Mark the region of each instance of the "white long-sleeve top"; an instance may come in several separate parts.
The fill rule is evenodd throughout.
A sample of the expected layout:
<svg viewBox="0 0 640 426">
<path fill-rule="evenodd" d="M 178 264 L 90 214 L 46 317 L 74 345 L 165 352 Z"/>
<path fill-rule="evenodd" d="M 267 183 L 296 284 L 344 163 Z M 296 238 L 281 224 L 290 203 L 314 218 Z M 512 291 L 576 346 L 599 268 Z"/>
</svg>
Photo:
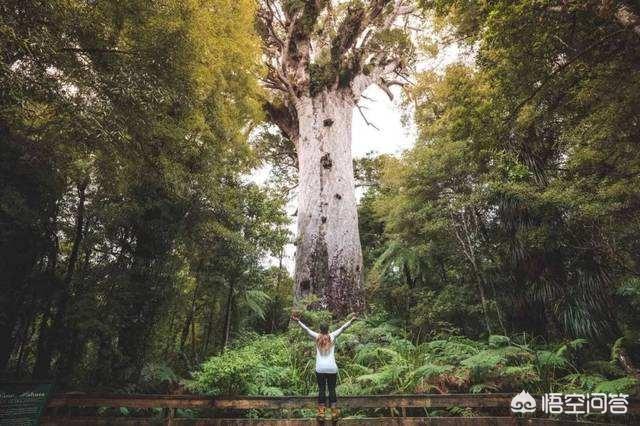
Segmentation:
<svg viewBox="0 0 640 426">
<path fill-rule="evenodd" d="M 334 374 L 338 372 L 338 368 L 335 359 L 334 351 L 335 347 L 335 339 L 353 322 L 353 318 L 339 328 L 329 334 L 331 341 L 331 345 L 329 350 L 326 354 L 322 354 L 316 344 L 316 372 Z M 305 324 L 298 320 L 299 324 L 309 335 L 315 341 L 320 334 L 308 328 Z"/>
</svg>

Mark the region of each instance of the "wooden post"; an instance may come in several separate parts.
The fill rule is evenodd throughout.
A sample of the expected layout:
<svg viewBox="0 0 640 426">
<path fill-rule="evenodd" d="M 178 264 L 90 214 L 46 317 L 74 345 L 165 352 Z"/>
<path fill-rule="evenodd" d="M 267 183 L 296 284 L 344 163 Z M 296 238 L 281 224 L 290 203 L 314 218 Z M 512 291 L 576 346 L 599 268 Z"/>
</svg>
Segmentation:
<svg viewBox="0 0 640 426">
<path fill-rule="evenodd" d="M 173 420 L 175 416 L 176 408 L 164 408 L 163 411 L 163 415 L 165 419 L 165 422 L 164 422 L 166 426 L 172 426 L 173 424 Z"/>
</svg>

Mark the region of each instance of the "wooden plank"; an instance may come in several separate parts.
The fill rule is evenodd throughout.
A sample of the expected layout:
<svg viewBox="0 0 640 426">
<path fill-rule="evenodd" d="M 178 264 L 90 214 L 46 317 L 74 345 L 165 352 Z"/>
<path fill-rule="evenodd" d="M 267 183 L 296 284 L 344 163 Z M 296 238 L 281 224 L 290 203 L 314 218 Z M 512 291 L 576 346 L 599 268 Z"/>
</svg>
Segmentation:
<svg viewBox="0 0 640 426">
<path fill-rule="evenodd" d="M 187 395 L 138 395 L 134 394 L 130 395 L 118 394 L 87 394 L 72 393 L 53 396 L 47 406 L 52 407 L 118 407 L 141 408 L 212 408 L 212 397 Z"/>
<path fill-rule="evenodd" d="M 353 426 L 374 426 L 381 425 L 416 426 L 420 425 L 431 426 L 574 426 L 578 425 L 583 426 L 615 425 L 617 423 L 610 423 L 578 422 L 566 420 L 540 419 L 530 419 L 511 417 L 482 417 L 476 418 L 454 417 L 412 417 L 402 418 L 381 417 L 375 418 L 341 419 L 336 425 Z M 271 426 L 277 425 L 288 426 L 309 426 L 318 424 L 316 419 L 185 419 L 176 418 L 172 420 L 174 425 L 189 426 Z M 164 421 L 155 419 L 109 418 L 82 417 L 60 418 L 54 418 L 44 417 L 40 424 L 44 426 L 72 426 L 76 425 L 97 426 L 113 425 L 118 426 L 137 426 L 162 425 Z"/>
<path fill-rule="evenodd" d="M 178 396 L 156 395 L 105 395 L 77 394 L 55 395 L 49 402 L 49 407 L 75 406 L 80 407 L 115 407 L 148 408 L 160 407 L 173 408 L 209 408 L 232 409 L 276 409 L 311 408 L 317 406 L 317 398 L 309 396 L 275 397 L 211 397 L 184 395 Z M 442 408 L 452 406 L 460 406 L 473 408 L 508 407 L 512 396 L 511 394 L 452 394 L 448 395 L 434 394 L 422 395 L 384 395 L 362 396 L 347 396 L 339 398 L 339 406 L 347 408 L 366 408 L 419 407 Z"/>
</svg>

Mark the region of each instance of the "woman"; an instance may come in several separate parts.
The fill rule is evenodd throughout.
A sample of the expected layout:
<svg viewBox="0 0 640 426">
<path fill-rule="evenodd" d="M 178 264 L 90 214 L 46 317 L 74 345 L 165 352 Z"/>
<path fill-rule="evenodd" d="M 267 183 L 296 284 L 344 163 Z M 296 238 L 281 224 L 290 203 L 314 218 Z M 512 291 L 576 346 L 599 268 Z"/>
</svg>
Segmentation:
<svg viewBox="0 0 640 426">
<path fill-rule="evenodd" d="M 316 351 L 316 374 L 319 392 L 318 399 L 318 411 L 317 415 L 319 419 L 325 419 L 325 410 L 327 399 L 325 392 L 328 387 L 328 399 L 331 409 L 331 416 L 334 420 L 338 418 L 340 413 L 338 409 L 335 405 L 337 401 L 336 390 L 336 382 L 338 370 L 334 354 L 335 340 L 357 317 L 353 313 L 351 319 L 338 329 L 330 333 L 326 324 L 320 324 L 320 333 L 314 332 L 301 322 L 294 312 L 292 319 L 298 323 L 315 341 Z"/>
</svg>

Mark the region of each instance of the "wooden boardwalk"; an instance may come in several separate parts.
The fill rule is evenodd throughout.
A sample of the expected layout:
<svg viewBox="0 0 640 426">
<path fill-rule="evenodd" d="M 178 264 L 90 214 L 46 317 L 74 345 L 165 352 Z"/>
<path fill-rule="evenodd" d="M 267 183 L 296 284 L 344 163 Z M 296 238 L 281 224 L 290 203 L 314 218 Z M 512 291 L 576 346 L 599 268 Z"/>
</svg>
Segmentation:
<svg viewBox="0 0 640 426">
<path fill-rule="evenodd" d="M 292 426 L 321 425 L 314 419 L 277 418 L 273 419 L 254 419 L 242 418 L 246 410 L 281 410 L 286 413 L 280 417 L 288 417 L 287 411 L 305 408 L 315 408 L 316 397 L 212 397 L 192 395 L 160 395 L 90 394 L 68 393 L 56 395 L 49 401 L 47 413 L 40 424 L 49 426 L 76 425 L 99 426 L 105 425 L 124 426 L 160 425 L 183 426 L 226 425 L 250 426 L 269 426 L 273 425 Z M 543 418 L 517 417 L 511 414 L 509 408 L 513 394 L 420 394 L 409 395 L 344 396 L 339 399 L 339 407 L 347 409 L 361 409 L 370 414 L 400 414 L 388 417 L 344 418 L 332 424 L 350 426 L 379 425 L 514 426 L 629 424 L 640 424 L 640 400 L 630 399 L 628 415 L 610 416 L 607 423 L 581 422 Z M 424 410 L 445 409 L 452 407 L 469 408 L 479 413 L 479 417 L 421 417 L 428 413 Z M 98 416 L 96 410 L 100 407 L 118 408 L 123 407 L 138 409 L 134 416 L 111 417 Z M 176 409 L 189 409 L 198 411 L 198 419 L 176 416 Z M 149 409 L 163 409 L 163 416 L 154 416 Z M 331 421 L 325 421 L 324 425 L 332 425 Z M 541 399 L 536 397 L 538 407 Z"/>
<path fill-rule="evenodd" d="M 258 397 L 212 397 L 192 395 L 170 395 L 84 394 L 69 393 L 54 396 L 49 403 L 49 407 L 77 406 L 90 407 L 116 407 L 149 408 L 160 407 L 169 408 L 250 409 L 285 409 L 316 408 L 318 398 L 310 396 Z M 513 395 L 509 394 L 412 394 L 406 395 L 397 394 L 393 395 L 340 396 L 338 405 L 342 408 L 397 408 L 401 407 L 442 408 L 456 406 L 472 408 L 508 408 Z"/>
</svg>

